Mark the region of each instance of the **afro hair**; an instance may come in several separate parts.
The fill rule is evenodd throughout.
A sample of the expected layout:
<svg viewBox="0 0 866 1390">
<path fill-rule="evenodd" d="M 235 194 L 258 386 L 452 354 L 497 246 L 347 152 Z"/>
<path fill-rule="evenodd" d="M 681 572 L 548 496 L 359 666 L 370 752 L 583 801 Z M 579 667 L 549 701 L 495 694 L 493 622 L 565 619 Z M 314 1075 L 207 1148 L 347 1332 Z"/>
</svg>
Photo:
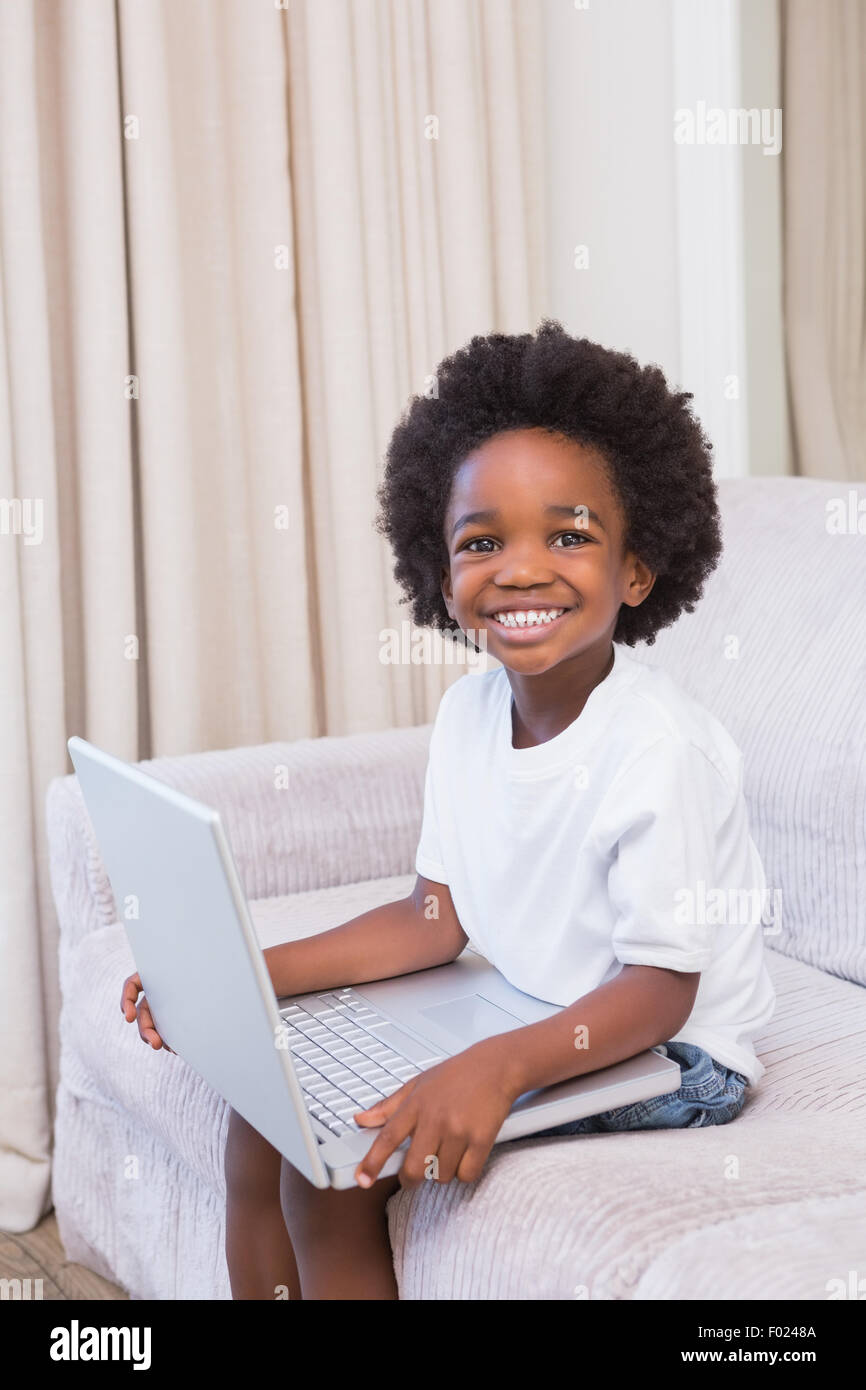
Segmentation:
<svg viewBox="0 0 866 1390">
<path fill-rule="evenodd" d="M 467 455 L 491 437 L 509 430 L 538 427 L 596 449 L 602 456 L 626 518 L 625 545 L 657 576 L 651 592 L 639 606 L 621 605 L 612 640 L 632 646 L 640 640 L 652 646 L 657 632 L 694 608 L 722 552 L 721 529 L 712 470 L 712 446 L 688 405 L 693 393 L 671 393 L 659 366 L 642 366 L 631 356 L 567 334 L 559 322 L 545 318 L 534 334 L 477 336 L 438 365 L 433 396 L 414 395 L 390 438 L 382 482 L 377 493 L 376 530 L 388 539 L 395 556 L 394 576 L 412 607 L 413 623 L 458 633 L 458 624 L 449 616 L 441 591 L 441 572 L 450 565 L 443 530 L 454 474 Z"/>
</svg>

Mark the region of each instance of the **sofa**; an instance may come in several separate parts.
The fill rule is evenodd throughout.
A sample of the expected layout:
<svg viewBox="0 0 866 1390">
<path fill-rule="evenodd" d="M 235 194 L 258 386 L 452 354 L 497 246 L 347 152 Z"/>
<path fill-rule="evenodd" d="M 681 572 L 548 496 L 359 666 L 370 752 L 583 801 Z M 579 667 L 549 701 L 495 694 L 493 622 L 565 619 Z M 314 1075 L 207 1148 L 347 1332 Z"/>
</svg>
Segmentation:
<svg viewBox="0 0 866 1390">
<path fill-rule="evenodd" d="M 424 1184 L 390 1198 L 388 1218 L 400 1295 L 403 1299 L 818 1300 L 852 1296 L 851 1271 L 866 1271 L 866 540 L 855 525 L 858 496 L 850 484 L 767 478 L 720 482 L 725 550 L 699 606 L 635 655 L 666 668 L 723 722 L 744 752 L 744 784 L 755 842 L 783 909 L 765 933 L 767 960 L 778 998 L 775 1015 L 756 1047 L 766 1071 L 731 1126 L 518 1140 L 495 1147 L 477 1183 Z M 118 1010 L 121 981 L 135 968 L 75 777 L 54 779 L 47 792 L 50 869 L 60 929 L 60 1062 L 52 1194 L 66 1256 L 119 1283 L 134 1299 L 224 1299 L 230 1297 L 224 1243 L 226 1104 L 180 1057 L 146 1048 Z M 327 929 L 411 890 L 430 729 L 428 725 L 151 760 L 143 769 L 220 810 L 262 947 Z M 274 787 L 277 766 L 286 768 L 286 789 Z"/>
</svg>

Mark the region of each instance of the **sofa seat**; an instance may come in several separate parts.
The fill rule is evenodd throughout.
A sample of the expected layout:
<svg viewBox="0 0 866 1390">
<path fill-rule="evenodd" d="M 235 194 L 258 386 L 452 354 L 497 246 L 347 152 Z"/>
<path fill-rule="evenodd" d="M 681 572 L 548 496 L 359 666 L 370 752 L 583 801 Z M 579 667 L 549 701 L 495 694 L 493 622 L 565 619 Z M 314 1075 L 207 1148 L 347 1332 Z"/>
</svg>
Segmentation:
<svg viewBox="0 0 866 1390">
<path fill-rule="evenodd" d="M 718 1128 L 517 1140 L 495 1148 L 477 1184 L 426 1185 L 394 1195 L 387 1209 L 402 1299 L 721 1298 L 767 1297 L 826 1298 L 825 1282 L 864 1265 L 866 1220 L 866 1102 L 861 1061 L 866 1052 L 866 991 L 769 949 L 768 964 L 778 996 L 776 1015 L 756 1047 L 767 1071 L 734 1124 Z M 66 1255 L 120 1282 L 138 1298 L 227 1298 L 231 1295 L 223 1252 L 225 1187 L 222 1166 L 229 1107 L 180 1057 L 147 1049 L 119 1012 L 120 983 L 135 968 L 121 923 L 110 923 L 80 937 L 66 959 L 62 1015 L 62 1073 L 59 1091 L 55 1199 Z M 250 907 L 261 947 L 316 933 L 411 891 L 414 874 L 254 900 Z M 147 1260 L 140 1255 L 143 1225 L 152 1235 Z M 766 1289 L 761 1292 L 762 1249 L 766 1254 Z"/>
</svg>

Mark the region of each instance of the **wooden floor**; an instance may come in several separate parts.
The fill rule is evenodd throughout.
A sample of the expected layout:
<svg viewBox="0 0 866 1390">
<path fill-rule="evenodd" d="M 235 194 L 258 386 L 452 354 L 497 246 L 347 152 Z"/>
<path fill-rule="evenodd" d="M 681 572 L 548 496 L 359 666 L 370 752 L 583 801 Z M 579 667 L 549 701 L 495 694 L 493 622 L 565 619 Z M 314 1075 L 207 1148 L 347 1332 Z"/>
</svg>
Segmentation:
<svg viewBox="0 0 866 1390">
<path fill-rule="evenodd" d="M 68 1262 L 59 1236 L 55 1214 L 52 1210 L 35 1229 L 25 1233 L 8 1233 L 0 1230 L 0 1279 L 42 1279 L 42 1296 L 44 1300 L 125 1300 L 129 1297 L 122 1289 L 81 1265 Z"/>
</svg>

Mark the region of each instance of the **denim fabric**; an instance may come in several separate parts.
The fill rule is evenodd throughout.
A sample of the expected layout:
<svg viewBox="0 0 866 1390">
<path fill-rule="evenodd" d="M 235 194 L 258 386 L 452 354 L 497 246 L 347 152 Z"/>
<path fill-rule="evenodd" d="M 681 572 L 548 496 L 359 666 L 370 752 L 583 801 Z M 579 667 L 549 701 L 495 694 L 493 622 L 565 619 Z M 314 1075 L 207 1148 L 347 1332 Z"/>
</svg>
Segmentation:
<svg viewBox="0 0 866 1390">
<path fill-rule="evenodd" d="M 701 1127 L 729 1123 L 738 1115 L 744 1104 L 747 1078 L 717 1062 L 704 1050 L 697 1046 L 677 1041 L 664 1044 L 667 1054 L 681 1065 L 681 1085 L 676 1091 L 620 1107 L 541 1131 L 529 1137 L 541 1137 L 661 1128 Z"/>
</svg>

